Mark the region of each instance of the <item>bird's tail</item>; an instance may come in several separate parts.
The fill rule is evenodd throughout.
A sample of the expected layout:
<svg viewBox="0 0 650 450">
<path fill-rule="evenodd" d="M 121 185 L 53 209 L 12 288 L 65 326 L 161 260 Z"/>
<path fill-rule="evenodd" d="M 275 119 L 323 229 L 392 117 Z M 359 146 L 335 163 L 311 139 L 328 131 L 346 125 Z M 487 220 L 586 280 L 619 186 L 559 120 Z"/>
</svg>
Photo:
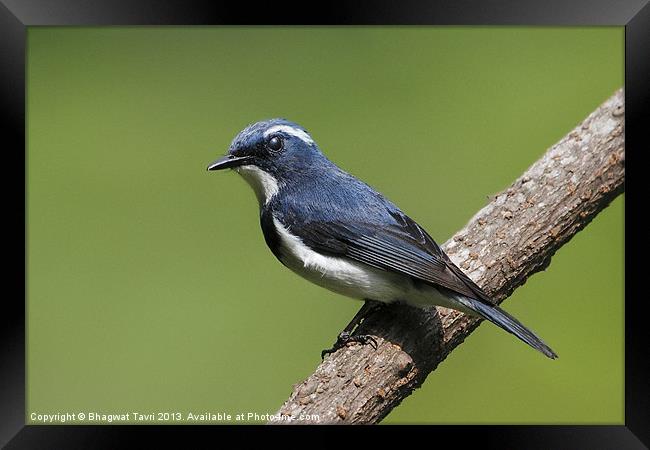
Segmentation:
<svg viewBox="0 0 650 450">
<path fill-rule="evenodd" d="M 516 319 L 497 306 L 488 304 L 479 300 L 464 296 L 459 295 L 454 297 L 467 308 L 483 318 L 488 320 L 508 332 L 514 335 L 521 340 L 535 349 L 552 359 L 557 359 L 557 354 L 535 334 Z"/>
</svg>

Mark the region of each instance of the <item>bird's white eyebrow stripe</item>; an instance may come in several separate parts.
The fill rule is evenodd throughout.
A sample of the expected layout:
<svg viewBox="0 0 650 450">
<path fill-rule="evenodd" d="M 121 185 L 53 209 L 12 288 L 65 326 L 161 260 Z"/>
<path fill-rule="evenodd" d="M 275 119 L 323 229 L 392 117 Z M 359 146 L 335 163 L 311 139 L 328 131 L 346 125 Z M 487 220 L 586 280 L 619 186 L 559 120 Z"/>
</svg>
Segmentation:
<svg viewBox="0 0 650 450">
<path fill-rule="evenodd" d="M 303 130 L 287 125 L 277 125 L 268 129 L 264 134 L 265 137 L 273 133 L 278 132 L 283 132 L 296 137 L 302 140 L 306 143 L 310 145 L 314 143 L 313 139 Z"/>
</svg>

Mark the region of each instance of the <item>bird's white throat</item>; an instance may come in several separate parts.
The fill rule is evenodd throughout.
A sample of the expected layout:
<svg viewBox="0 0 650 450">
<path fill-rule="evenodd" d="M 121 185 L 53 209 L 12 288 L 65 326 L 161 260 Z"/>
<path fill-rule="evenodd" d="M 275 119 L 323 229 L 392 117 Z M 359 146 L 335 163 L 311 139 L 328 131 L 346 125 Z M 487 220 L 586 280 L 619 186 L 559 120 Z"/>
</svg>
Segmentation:
<svg viewBox="0 0 650 450">
<path fill-rule="evenodd" d="M 277 194 L 280 187 L 277 179 L 267 172 L 253 165 L 243 165 L 236 168 L 235 169 L 253 189 L 260 205 L 261 206 L 269 202 L 273 196 Z"/>
</svg>

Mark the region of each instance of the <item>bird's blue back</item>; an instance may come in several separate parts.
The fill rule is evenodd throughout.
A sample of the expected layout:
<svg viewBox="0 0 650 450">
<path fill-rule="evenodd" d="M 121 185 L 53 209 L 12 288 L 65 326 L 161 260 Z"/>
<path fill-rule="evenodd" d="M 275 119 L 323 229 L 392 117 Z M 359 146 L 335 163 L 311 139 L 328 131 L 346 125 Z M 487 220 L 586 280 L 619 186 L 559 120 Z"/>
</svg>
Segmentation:
<svg viewBox="0 0 650 450">
<path fill-rule="evenodd" d="M 277 195 L 266 206 L 281 220 L 286 217 L 288 223 L 295 223 L 315 221 L 330 221 L 334 218 L 341 222 L 384 224 L 388 226 L 397 224 L 393 214 L 401 214 L 400 209 L 378 192 L 362 181 L 342 170 L 323 156 L 316 161 L 309 168 L 294 176 L 292 182 L 281 188 Z"/>
</svg>

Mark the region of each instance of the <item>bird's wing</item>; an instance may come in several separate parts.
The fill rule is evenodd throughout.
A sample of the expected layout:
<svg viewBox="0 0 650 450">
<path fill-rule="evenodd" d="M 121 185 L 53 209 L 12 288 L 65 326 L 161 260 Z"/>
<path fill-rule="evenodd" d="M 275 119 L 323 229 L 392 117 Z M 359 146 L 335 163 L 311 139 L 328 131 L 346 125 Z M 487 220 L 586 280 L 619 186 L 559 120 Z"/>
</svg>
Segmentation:
<svg viewBox="0 0 650 450">
<path fill-rule="evenodd" d="M 345 223 L 315 220 L 309 221 L 290 231 L 297 234 L 305 244 L 317 251 L 334 255 L 344 256 L 380 269 L 400 273 L 430 284 L 436 285 L 467 296 L 485 301 L 492 304 L 492 300 L 466 275 L 449 258 L 436 243 L 417 223 L 401 212 L 390 212 L 395 220 L 385 227 L 353 220 Z"/>
</svg>

